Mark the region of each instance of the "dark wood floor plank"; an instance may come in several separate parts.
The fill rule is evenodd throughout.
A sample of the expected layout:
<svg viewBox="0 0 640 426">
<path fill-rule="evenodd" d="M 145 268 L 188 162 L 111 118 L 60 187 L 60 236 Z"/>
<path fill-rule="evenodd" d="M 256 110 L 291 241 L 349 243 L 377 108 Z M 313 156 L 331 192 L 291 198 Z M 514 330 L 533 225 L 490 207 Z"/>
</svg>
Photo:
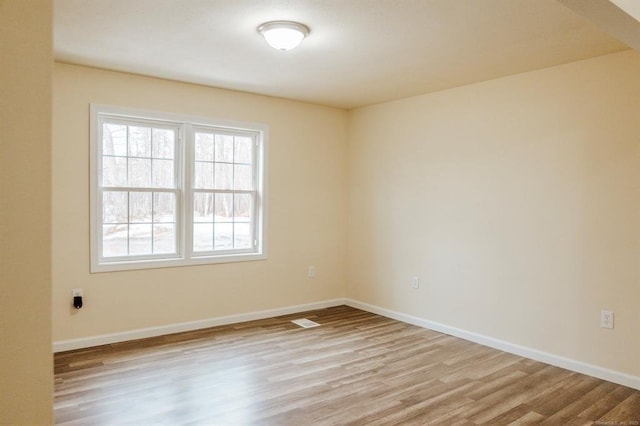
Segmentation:
<svg viewBox="0 0 640 426">
<path fill-rule="evenodd" d="M 54 409 L 56 423 L 72 425 L 133 424 L 322 425 L 387 425 L 562 424 L 589 425 L 598 422 L 632 422 L 640 420 L 640 391 L 635 390 L 526 359 L 439 333 L 344 306 L 296 314 L 55 354 L 55 394 Z M 304 317 L 320 323 L 320 327 L 302 329 L 289 321 Z"/>
</svg>

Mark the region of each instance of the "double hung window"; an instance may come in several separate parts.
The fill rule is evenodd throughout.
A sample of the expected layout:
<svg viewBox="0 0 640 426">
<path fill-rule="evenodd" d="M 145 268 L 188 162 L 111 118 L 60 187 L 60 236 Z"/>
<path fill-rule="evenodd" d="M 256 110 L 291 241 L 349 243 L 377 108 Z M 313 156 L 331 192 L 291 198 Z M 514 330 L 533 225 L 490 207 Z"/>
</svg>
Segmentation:
<svg viewBox="0 0 640 426">
<path fill-rule="evenodd" d="M 92 221 L 91 255 L 93 272 L 261 259 L 265 257 L 265 193 L 264 158 L 266 139 L 266 126 L 245 123 L 224 123 L 200 118 L 148 112 L 96 105 L 92 105 L 91 177 Z"/>
</svg>

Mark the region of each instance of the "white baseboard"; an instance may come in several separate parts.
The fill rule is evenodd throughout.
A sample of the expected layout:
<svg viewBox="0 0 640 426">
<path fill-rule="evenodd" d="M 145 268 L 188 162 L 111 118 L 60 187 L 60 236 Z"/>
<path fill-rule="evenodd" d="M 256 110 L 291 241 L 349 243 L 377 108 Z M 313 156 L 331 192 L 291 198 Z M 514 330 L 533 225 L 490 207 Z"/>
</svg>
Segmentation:
<svg viewBox="0 0 640 426">
<path fill-rule="evenodd" d="M 57 341 L 53 343 L 53 353 L 84 348 L 157 336 L 201 329 L 218 326 L 274 317 L 312 310 L 342 305 L 346 304 L 346 299 L 339 298 L 330 300 L 279 308 L 200 320 L 134 330 L 116 333 L 93 336 L 89 337 Z"/>
<path fill-rule="evenodd" d="M 562 368 L 640 390 L 640 377 L 601 367 L 515 344 L 476 333 L 449 326 L 410 315 L 369 304 L 351 299 L 346 299 L 345 304 L 352 307 L 425 328 L 460 338 L 486 346 Z"/>
<path fill-rule="evenodd" d="M 339 298 L 330 300 L 286 307 L 180 323 L 75 339 L 57 341 L 53 343 L 53 352 L 59 352 L 163 335 L 255 320 L 342 305 L 346 305 L 369 312 L 407 323 L 453 336 L 524 357 L 640 390 L 640 377 L 635 376 L 515 344 L 509 342 L 435 322 L 355 300 L 346 298 Z"/>
</svg>

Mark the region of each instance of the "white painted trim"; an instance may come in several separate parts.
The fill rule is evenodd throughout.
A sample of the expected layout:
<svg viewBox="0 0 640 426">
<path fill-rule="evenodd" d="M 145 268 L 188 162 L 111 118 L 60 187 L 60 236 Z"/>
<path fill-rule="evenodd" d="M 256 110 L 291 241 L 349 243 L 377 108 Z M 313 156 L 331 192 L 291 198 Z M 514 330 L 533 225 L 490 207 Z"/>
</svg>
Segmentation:
<svg viewBox="0 0 640 426">
<path fill-rule="evenodd" d="M 268 318 L 336 306 L 345 305 L 403 322 L 432 330 L 524 357 L 633 388 L 640 390 L 640 377 L 631 375 L 602 367 L 541 351 L 494 338 L 392 310 L 347 298 L 338 298 L 324 301 L 213 318 L 134 330 L 129 331 L 53 342 L 53 352 L 59 352 L 126 341 L 201 329 L 218 326 Z"/>
<path fill-rule="evenodd" d="M 631 375 L 602 367 L 530 348 L 480 334 L 453 327 L 377 306 L 346 298 L 345 304 L 352 307 L 393 319 L 446 334 L 496 349 L 569 370 L 640 390 L 640 377 Z"/>
<path fill-rule="evenodd" d="M 116 333 L 100 335 L 82 338 L 58 341 L 53 343 L 53 353 L 108 344 L 164 335 L 208 328 L 218 326 L 274 317 L 323 308 L 345 305 L 347 299 L 341 298 L 324 301 L 246 313 L 212 318 L 194 321 L 140 329 Z"/>
</svg>

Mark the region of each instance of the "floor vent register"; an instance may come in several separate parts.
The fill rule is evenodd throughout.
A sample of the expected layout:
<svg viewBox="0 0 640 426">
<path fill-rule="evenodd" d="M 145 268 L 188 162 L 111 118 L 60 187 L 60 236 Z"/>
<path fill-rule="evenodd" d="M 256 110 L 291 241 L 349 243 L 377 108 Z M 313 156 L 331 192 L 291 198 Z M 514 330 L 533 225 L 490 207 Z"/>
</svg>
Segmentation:
<svg viewBox="0 0 640 426">
<path fill-rule="evenodd" d="M 291 321 L 293 323 L 301 327 L 306 328 L 310 328 L 320 326 L 320 324 L 306 318 L 301 318 L 303 319 L 298 319 Z"/>
</svg>

